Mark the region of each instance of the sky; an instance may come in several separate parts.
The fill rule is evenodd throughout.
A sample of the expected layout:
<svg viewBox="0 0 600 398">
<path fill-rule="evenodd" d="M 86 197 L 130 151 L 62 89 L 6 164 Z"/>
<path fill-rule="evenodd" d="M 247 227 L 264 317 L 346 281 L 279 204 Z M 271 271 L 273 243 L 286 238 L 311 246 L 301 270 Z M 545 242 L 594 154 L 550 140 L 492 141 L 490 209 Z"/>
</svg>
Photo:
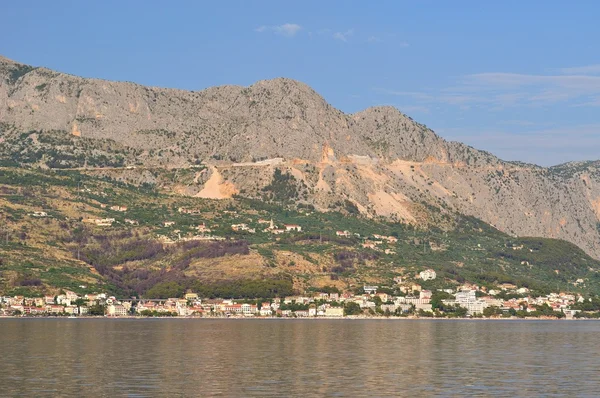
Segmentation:
<svg viewBox="0 0 600 398">
<path fill-rule="evenodd" d="M 13 60 L 81 76 L 133 82 L 145 85 L 195 90 L 223 84 L 250 85 L 259 80 L 285 76 L 308 84 L 335 107 L 349 114 L 376 105 L 391 105 L 429 127 L 445 139 L 464 142 L 479 149 L 487 150 L 506 160 L 518 160 L 548 166 L 570 161 L 600 159 L 600 22 L 600 2 L 596 1 L 407 1 L 168 1 L 141 0 L 49 1 L 34 0 L 25 2 L 6 2 L 2 7 L 0 54 Z"/>
</svg>

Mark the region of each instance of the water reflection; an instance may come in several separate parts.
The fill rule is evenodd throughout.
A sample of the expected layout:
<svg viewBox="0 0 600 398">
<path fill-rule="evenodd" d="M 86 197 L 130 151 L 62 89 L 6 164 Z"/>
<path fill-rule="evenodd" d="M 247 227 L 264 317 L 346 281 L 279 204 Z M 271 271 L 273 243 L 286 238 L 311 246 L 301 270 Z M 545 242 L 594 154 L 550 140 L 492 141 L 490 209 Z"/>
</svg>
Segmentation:
<svg viewBox="0 0 600 398">
<path fill-rule="evenodd" d="M 596 396 L 600 388 L 600 378 L 597 343 L 600 323 L 590 322 L 522 321 L 294 320 L 102 320 L 0 319 L 0 395 L 5 396 L 218 396 L 413 396 Z"/>
</svg>

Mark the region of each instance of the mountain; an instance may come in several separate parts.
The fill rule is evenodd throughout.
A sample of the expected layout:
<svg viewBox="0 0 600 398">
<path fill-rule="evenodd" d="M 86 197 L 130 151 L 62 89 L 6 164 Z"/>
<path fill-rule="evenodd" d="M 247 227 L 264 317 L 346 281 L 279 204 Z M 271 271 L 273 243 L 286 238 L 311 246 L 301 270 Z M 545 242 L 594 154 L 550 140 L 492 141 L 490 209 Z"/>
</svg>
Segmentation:
<svg viewBox="0 0 600 398">
<path fill-rule="evenodd" d="M 228 198 L 235 195 L 264 201 L 309 205 L 323 211 L 338 210 L 426 227 L 453 228 L 446 215 L 456 213 L 476 217 L 511 235 L 559 238 L 574 243 L 596 258 L 600 258 L 600 162 L 576 162 L 548 168 L 501 160 L 489 153 L 455 142 L 448 142 L 393 107 L 375 107 L 353 114 L 346 114 L 334 108 L 306 84 L 284 78 L 258 82 L 248 87 L 230 86 L 215 87 L 196 92 L 149 87 L 130 83 L 81 78 L 0 58 L 0 153 L 5 160 L 16 164 L 55 168 L 75 168 L 89 174 L 137 184 L 153 184 L 166 191 L 203 198 Z M 167 177 L 156 169 L 176 170 Z"/>
</svg>

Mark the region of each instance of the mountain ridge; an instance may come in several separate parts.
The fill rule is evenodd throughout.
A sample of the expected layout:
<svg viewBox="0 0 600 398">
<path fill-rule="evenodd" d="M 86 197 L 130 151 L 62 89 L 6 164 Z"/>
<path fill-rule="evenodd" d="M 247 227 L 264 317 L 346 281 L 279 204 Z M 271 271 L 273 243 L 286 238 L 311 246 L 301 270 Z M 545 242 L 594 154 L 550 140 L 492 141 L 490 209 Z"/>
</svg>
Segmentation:
<svg viewBox="0 0 600 398">
<path fill-rule="evenodd" d="M 90 170 L 119 180 L 163 184 L 162 189 L 190 196 L 227 197 L 238 195 L 264 200 L 284 200 L 276 195 L 264 196 L 273 188 L 274 174 L 278 169 L 295 196 L 289 200 L 316 206 L 320 210 L 336 209 L 347 202 L 369 217 L 384 217 L 402 222 L 431 225 L 431 207 L 478 217 L 511 235 L 559 238 L 573 242 L 600 259 L 600 179 L 596 162 L 573 162 L 548 168 L 503 160 L 459 142 L 448 141 L 392 106 L 373 107 L 351 114 L 346 114 L 327 103 L 324 98 L 306 84 L 285 78 L 258 81 L 247 87 L 228 85 L 193 91 L 147 87 L 134 83 L 82 78 L 41 68 L 35 68 L 0 58 L 0 122 L 15 128 L 2 128 L 3 156 L 20 159 L 20 163 L 51 167 L 87 167 L 92 156 L 121 157 L 121 166 L 186 167 L 200 163 L 207 166 L 206 172 L 198 172 L 191 182 L 160 181 L 154 176 L 134 170 Z M 60 148 L 55 144 L 44 145 L 39 139 L 53 142 L 57 133 L 65 144 Z M 68 159 L 67 152 L 77 149 L 80 159 Z M 30 130 L 24 141 L 20 135 Z"/>
</svg>

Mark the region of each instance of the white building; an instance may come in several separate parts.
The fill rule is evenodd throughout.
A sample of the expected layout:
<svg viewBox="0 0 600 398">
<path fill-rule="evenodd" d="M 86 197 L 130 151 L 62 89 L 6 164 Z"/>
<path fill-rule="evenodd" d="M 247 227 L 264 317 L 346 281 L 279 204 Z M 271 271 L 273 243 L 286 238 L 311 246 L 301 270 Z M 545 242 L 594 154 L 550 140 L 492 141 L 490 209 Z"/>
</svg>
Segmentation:
<svg viewBox="0 0 600 398">
<path fill-rule="evenodd" d="M 432 280 L 436 279 L 436 273 L 435 271 L 431 269 L 426 269 L 428 270 L 422 271 L 418 274 L 420 278 L 425 281 L 428 280 Z"/>
<path fill-rule="evenodd" d="M 126 316 L 127 314 L 127 310 L 123 305 L 119 305 L 118 304 L 114 305 L 109 305 L 107 308 L 107 315 L 112 316 Z"/>
<path fill-rule="evenodd" d="M 343 317 L 344 314 L 343 309 L 342 307 L 330 307 L 325 309 L 325 316 L 332 317 Z"/>
<path fill-rule="evenodd" d="M 467 309 L 467 314 L 472 315 L 483 313 L 481 312 L 490 305 L 488 301 L 483 299 L 477 299 L 475 290 L 464 290 L 456 293 L 454 301 L 444 301 L 444 303 L 449 304 L 455 304 Z"/>
<path fill-rule="evenodd" d="M 378 287 L 379 286 L 372 286 L 364 285 L 363 288 L 364 292 L 368 294 L 376 294 Z"/>
<path fill-rule="evenodd" d="M 284 225 L 286 232 L 296 231 L 297 232 L 301 232 L 302 229 L 301 226 L 294 224 L 286 224 Z"/>
</svg>

